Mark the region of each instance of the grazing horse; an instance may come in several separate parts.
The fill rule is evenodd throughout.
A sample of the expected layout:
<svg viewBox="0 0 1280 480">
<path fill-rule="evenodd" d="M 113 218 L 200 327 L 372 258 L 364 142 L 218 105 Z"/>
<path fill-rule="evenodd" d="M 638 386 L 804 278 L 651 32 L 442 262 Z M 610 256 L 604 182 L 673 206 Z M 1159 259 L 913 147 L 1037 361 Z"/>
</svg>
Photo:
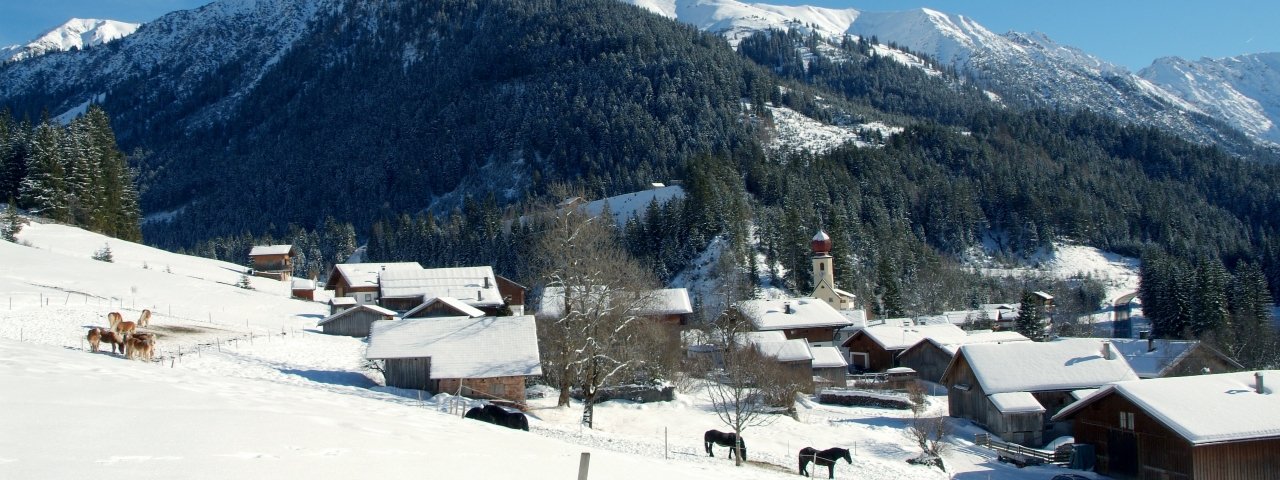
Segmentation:
<svg viewBox="0 0 1280 480">
<path fill-rule="evenodd" d="M 799 475 L 810 476 L 806 466 L 812 461 L 816 466 L 827 466 L 829 470 L 829 478 L 834 478 L 834 466 L 840 458 L 851 464 L 852 462 L 849 450 L 837 447 L 819 451 L 811 447 L 805 447 L 799 451 Z"/>
<path fill-rule="evenodd" d="M 112 349 L 112 353 L 116 353 L 118 348 L 119 353 L 125 353 L 125 345 L 122 337 L 113 331 L 97 327 L 91 327 L 88 332 L 86 337 L 89 343 L 92 352 L 96 353 L 99 349 L 100 343 L 104 341 L 110 344 Z"/>
<path fill-rule="evenodd" d="M 139 319 L 136 324 L 140 327 L 148 327 L 149 323 L 152 313 L 149 309 L 143 309 Z"/>
<path fill-rule="evenodd" d="M 136 359 L 152 361 L 153 357 L 155 338 L 150 334 L 134 334 L 126 337 L 125 344 L 125 356 L 129 359 Z"/>
<path fill-rule="evenodd" d="M 110 327 L 112 331 L 118 331 L 117 326 L 123 321 L 122 316 L 119 312 L 109 312 L 107 317 Z"/>
<path fill-rule="evenodd" d="M 713 450 L 713 444 L 717 445 L 730 447 L 729 454 L 730 459 L 734 458 L 735 450 L 740 450 L 742 460 L 747 460 L 747 450 L 744 440 L 736 434 L 732 432 L 722 432 L 715 430 L 707 430 L 704 435 L 704 446 L 709 456 L 714 457 Z"/>
<path fill-rule="evenodd" d="M 128 335 L 134 333 L 136 329 L 137 325 L 135 322 L 127 321 L 117 323 L 114 327 L 113 330 L 120 334 L 124 335 Z"/>
<path fill-rule="evenodd" d="M 496 405 L 487 404 L 482 407 L 475 407 L 471 409 L 465 414 L 465 418 L 469 418 L 515 429 L 527 431 L 529 430 L 527 417 L 522 412 L 509 412 L 505 409 Z"/>
</svg>

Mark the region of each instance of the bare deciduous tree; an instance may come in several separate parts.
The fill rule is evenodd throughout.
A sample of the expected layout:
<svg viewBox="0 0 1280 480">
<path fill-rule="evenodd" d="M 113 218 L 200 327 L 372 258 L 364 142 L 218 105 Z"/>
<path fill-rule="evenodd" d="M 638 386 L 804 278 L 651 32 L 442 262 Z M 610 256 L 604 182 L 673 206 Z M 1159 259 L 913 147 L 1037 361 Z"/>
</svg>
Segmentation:
<svg viewBox="0 0 1280 480">
<path fill-rule="evenodd" d="M 708 329 L 709 335 L 723 348 L 721 368 L 707 372 L 706 389 L 717 417 L 739 437 L 750 427 L 767 425 L 776 420 L 776 388 L 770 388 L 787 382 L 778 380 L 782 376 L 777 362 L 747 345 L 745 335 L 750 329 L 750 324 L 734 312 L 726 312 Z M 743 457 L 739 450 L 734 464 L 741 465 Z"/>
<path fill-rule="evenodd" d="M 936 466 L 945 471 L 945 467 L 942 461 L 941 453 L 946 450 L 947 445 L 944 441 L 945 437 L 950 434 L 950 426 L 945 415 L 931 415 L 929 411 L 927 391 L 917 383 L 912 383 L 908 388 L 908 397 L 911 405 L 912 417 L 909 421 L 905 435 L 921 448 L 922 453 L 919 457 L 913 458 L 909 462 L 923 465 Z"/>
</svg>

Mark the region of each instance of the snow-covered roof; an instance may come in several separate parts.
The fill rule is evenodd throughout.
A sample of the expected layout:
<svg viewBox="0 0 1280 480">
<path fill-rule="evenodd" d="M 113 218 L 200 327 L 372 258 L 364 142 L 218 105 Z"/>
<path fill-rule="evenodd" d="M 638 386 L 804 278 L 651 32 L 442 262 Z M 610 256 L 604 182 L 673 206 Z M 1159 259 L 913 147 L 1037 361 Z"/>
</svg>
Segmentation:
<svg viewBox="0 0 1280 480">
<path fill-rule="evenodd" d="M 473 318 L 485 316 L 484 312 L 469 305 L 453 297 L 436 297 L 428 299 L 423 303 L 404 313 L 403 318 L 412 318 L 414 314 L 420 311 L 438 303 L 442 303 L 446 305 L 465 316 Z"/>
<path fill-rule="evenodd" d="M 355 312 L 363 310 L 371 311 L 383 315 L 394 318 L 396 314 L 395 312 L 373 304 L 364 304 L 360 305 L 356 305 L 354 308 L 347 309 L 329 316 L 319 321 L 316 325 L 321 326 L 345 316 L 351 315 Z"/>
<path fill-rule="evenodd" d="M 1026 413 L 1037 412 L 1044 413 L 1046 410 L 1035 398 L 1030 392 L 1007 392 L 992 394 L 988 396 L 996 408 L 1002 413 Z"/>
<path fill-rule="evenodd" d="M 692 313 L 692 306 L 687 289 L 682 288 L 648 290 L 636 297 L 636 314 L 642 316 L 688 314 Z M 564 311 L 564 287 L 548 287 L 543 290 L 539 304 L 537 316 L 544 318 L 553 318 L 562 316 Z"/>
<path fill-rule="evenodd" d="M 1132 402 L 1161 423 L 1195 445 L 1280 437 L 1280 399 L 1276 386 L 1280 379 L 1280 370 L 1260 371 L 1264 378 L 1264 393 L 1258 394 L 1255 372 L 1243 372 L 1164 378 L 1119 382 L 1105 387 L 1097 393 L 1072 404 L 1056 415 L 1054 419 L 1067 418 L 1084 407 L 1112 394 L 1118 394 Z"/>
<path fill-rule="evenodd" d="M 1199 345 L 1199 341 L 1189 340 L 1170 340 L 1158 339 L 1149 341 L 1144 339 L 1118 339 L 1109 339 L 1114 346 L 1126 359 L 1137 375 L 1141 378 L 1154 378 L 1163 377 L 1167 370 L 1192 353 Z M 1225 359 L 1239 368 L 1239 364 L 1235 364 L 1234 360 Z"/>
<path fill-rule="evenodd" d="M 774 358 L 780 362 L 807 361 L 812 361 L 814 357 L 807 342 L 803 339 L 791 339 L 793 340 L 757 342 L 753 346 L 762 354 Z"/>
<path fill-rule="evenodd" d="M 965 337 L 966 333 L 960 328 L 949 324 L 921 325 L 905 327 L 886 325 L 870 326 L 859 332 L 871 339 L 886 350 L 903 350 L 925 339 L 936 339 L 947 342 Z"/>
<path fill-rule="evenodd" d="M 856 310 L 841 310 L 838 312 L 850 322 L 850 326 L 861 328 L 866 326 L 868 322 L 866 312 L 865 310 L 858 309 Z"/>
<path fill-rule="evenodd" d="M 844 368 L 848 366 L 847 360 L 837 347 L 815 347 L 811 346 L 810 350 L 813 356 L 813 368 Z"/>
<path fill-rule="evenodd" d="M 985 393 L 1028 392 L 1070 390 L 1096 387 L 1113 382 L 1139 379 L 1122 356 L 1113 352 L 1111 359 L 1104 359 L 1102 342 L 1096 339 L 1069 338 L 1050 342 L 1022 342 L 964 344 L 942 378 L 945 384 L 962 357 L 967 361 Z"/>
<path fill-rule="evenodd" d="M 421 265 L 415 262 L 393 262 L 391 263 L 364 263 L 338 264 L 334 267 L 336 271 L 352 288 L 363 287 L 378 287 L 379 275 L 382 271 L 403 270 L 422 270 Z M 331 289 L 335 287 L 337 276 L 331 275 L 325 288 Z"/>
<path fill-rule="evenodd" d="M 541 375 L 541 370 L 535 323 L 533 316 L 510 316 L 506 317 L 446 317 L 417 320 L 376 321 L 372 324 L 366 356 L 371 359 L 412 358 L 431 357 L 431 378 L 481 378 Z"/>
<path fill-rule="evenodd" d="M 788 340 L 782 331 L 772 330 L 774 331 L 756 331 L 742 333 L 746 343 L 753 344 L 763 342 L 780 342 Z"/>
<path fill-rule="evenodd" d="M 1091 395 L 1100 389 L 1094 388 L 1088 389 L 1080 389 L 1071 391 L 1071 396 L 1076 400 L 1080 400 Z"/>
<path fill-rule="evenodd" d="M 1013 342 L 1024 342 L 1030 340 L 1021 334 L 1013 331 L 1002 331 L 998 332 L 988 331 L 982 331 L 978 332 L 969 332 L 969 334 L 959 338 L 933 339 L 928 339 L 928 341 L 954 356 L 961 346 L 967 344 Z"/>
<path fill-rule="evenodd" d="M 293 277 L 291 281 L 291 290 L 314 290 L 316 287 L 316 282 L 310 279 Z"/>
<path fill-rule="evenodd" d="M 830 240 L 830 236 L 820 229 L 814 236 L 811 240 L 814 241 L 826 241 Z"/>
<path fill-rule="evenodd" d="M 292 245 L 269 245 L 267 246 L 253 246 L 248 256 L 273 255 L 288 255 L 293 249 Z"/>
<path fill-rule="evenodd" d="M 823 327 L 844 327 L 853 324 L 850 320 L 825 302 L 812 298 L 792 298 L 788 299 L 776 299 L 746 300 L 738 303 L 737 310 L 751 322 L 757 330 L 774 330 Z"/>
<path fill-rule="evenodd" d="M 352 297 L 347 297 L 332 297 L 329 303 L 332 305 L 337 305 L 342 306 L 349 305 L 353 306 L 358 303 L 356 299 Z"/>
<path fill-rule="evenodd" d="M 416 270 L 412 269 L 390 270 L 380 272 L 379 283 L 382 298 L 407 298 L 422 297 L 426 298 L 445 297 L 453 297 L 473 306 L 501 306 L 504 300 L 499 292 L 492 267 L 488 266 L 441 268 Z"/>
<path fill-rule="evenodd" d="M 1032 294 L 1044 300 L 1051 300 L 1055 297 L 1045 292 L 1041 291 L 1036 291 Z"/>
</svg>

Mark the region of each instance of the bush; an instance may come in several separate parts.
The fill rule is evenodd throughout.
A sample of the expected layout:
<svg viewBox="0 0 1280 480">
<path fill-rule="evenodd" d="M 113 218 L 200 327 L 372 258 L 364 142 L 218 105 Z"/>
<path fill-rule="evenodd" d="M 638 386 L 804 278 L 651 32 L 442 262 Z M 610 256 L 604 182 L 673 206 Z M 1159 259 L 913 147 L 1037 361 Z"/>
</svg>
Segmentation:
<svg viewBox="0 0 1280 480">
<path fill-rule="evenodd" d="M 104 244 L 103 248 L 98 250 L 93 254 L 92 259 L 105 262 L 112 262 L 114 261 L 112 252 L 108 244 Z"/>
</svg>

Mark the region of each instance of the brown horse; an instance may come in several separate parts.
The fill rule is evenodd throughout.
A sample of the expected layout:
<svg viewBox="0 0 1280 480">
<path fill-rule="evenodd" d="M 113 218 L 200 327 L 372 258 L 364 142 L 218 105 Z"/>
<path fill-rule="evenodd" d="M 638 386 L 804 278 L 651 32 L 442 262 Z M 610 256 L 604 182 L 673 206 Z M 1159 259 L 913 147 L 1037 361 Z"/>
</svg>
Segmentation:
<svg viewBox="0 0 1280 480">
<path fill-rule="evenodd" d="M 95 353 L 99 350 L 100 343 L 104 341 L 112 345 L 112 353 L 125 353 L 125 344 L 121 336 L 113 331 L 97 327 L 91 327 L 87 334 L 87 339 L 90 345 L 91 351 Z"/>
<path fill-rule="evenodd" d="M 117 323 L 114 328 L 117 333 L 124 335 L 128 335 L 134 333 L 136 329 L 137 325 L 135 322 L 127 321 Z"/>
<path fill-rule="evenodd" d="M 125 356 L 129 359 L 138 359 L 148 361 L 152 361 L 153 357 L 155 338 L 150 334 L 134 334 L 127 337 L 125 341 Z"/>
<path fill-rule="evenodd" d="M 107 316 L 108 321 L 110 326 L 113 331 L 118 331 L 117 327 L 123 320 L 122 315 L 118 312 L 110 312 Z"/>
<path fill-rule="evenodd" d="M 148 309 L 143 309 L 139 319 L 136 324 L 141 327 L 147 327 L 152 316 L 152 312 Z"/>
</svg>

